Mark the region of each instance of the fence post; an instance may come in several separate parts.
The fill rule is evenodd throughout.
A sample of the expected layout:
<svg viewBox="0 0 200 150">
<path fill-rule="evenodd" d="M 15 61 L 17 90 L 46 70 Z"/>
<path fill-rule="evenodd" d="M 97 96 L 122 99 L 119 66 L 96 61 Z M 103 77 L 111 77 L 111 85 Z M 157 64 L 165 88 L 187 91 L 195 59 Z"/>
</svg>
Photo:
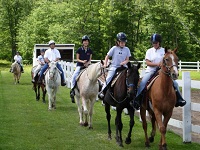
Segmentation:
<svg viewBox="0 0 200 150">
<path fill-rule="evenodd" d="M 179 62 L 179 69 L 181 72 L 181 59 Z"/>
<path fill-rule="evenodd" d="M 183 117 L 182 115 L 183 123 L 183 142 L 186 143 L 190 143 L 191 141 L 192 124 L 191 121 L 191 83 L 190 72 L 183 72 L 182 75 L 183 86 L 182 89 L 183 98 L 188 102 L 186 104 L 183 108 Z"/>
</svg>

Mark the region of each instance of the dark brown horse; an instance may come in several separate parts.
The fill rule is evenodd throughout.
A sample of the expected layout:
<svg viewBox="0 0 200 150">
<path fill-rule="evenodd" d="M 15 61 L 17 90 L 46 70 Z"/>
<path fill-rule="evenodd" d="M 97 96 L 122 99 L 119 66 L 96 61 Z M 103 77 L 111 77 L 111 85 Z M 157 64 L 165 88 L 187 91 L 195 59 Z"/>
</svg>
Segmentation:
<svg viewBox="0 0 200 150">
<path fill-rule="evenodd" d="M 43 95 L 42 97 L 43 103 L 47 102 L 45 100 L 46 90 L 45 85 L 42 81 L 42 84 L 38 84 L 39 75 L 37 74 L 35 78 L 35 82 L 33 84 L 33 89 L 35 92 L 36 96 L 36 100 L 39 101 L 40 97 L 40 87 L 41 87 Z M 36 68 L 38 66 L 34 66 L 31 71 L 31 76 L 33 80 L 33 75 L 34 73 L 33 72 Z"/>
<path fill-rule="evenodd" d="M 162 150 L 166 150 L 167 148 L 166 140 L 165 136 L 168 122 L 172 115 L 173 109 L 176 103 L 176 96 L 175 91 L 173 85 L 173 80 L 176 80 L 178 77 L 178 58 L 176 55 L 177 49 L 173 50 L 173 51 L 166 49 L 165 50 L 165 55 L 162 62 L 161 68 L 159 72 L 159 76 L 154 82 L 149 90 L 146 94 L 146 97 L 142 104 L 140 108 L 140 113 L 142 121 L 144 131 L 145 135 L 145 143 L 146 147 L 150 147 L 150 142 L 153 142 L 156 131 L 156 121 L 158 126 L 161 135 L 159 149 Z M 152 129 L 150 137 L 148 138 L 147 132 L 146 111 L 147 110 L 148 110 L 151 120 L 152 125 Z"/>
<path fill-rule="evenodd" d="M 130 126 L 128 134 L 125 143 L 130 145 L 131 141 L 131 137 L 132 129 L 134 125 L 134 111 L 133 107 L 130 106 L 130 101 L 131 101 L 135 98 L 137 90 L 137 86 L 139 78 L 139 73 L 138 69 L 140 68 L 140 64 L 139 63 L 136 67 L 135 65 L 131 65 L 131 63 L 128 63 L 128 68 L 122 71 L 120 76 L 119 77 L 113 87 L 109 88 L 106 93 L 103 101 L 105 105 L 106 116 L 108 124 L 108 139 L 111 139 L 111 130 L 110 123 L 111 117 L 110 110 L 110 106 L 115 106 L 116 108 L 117 114 L 115 119 L 116 131 L 116 141 L 119 145 L 123 147 L 122 134 L 123 123 L 122 122 L 121 115 L 124 108 L 127 108 L 130 118 L 129 126 Z"/>
</svg>

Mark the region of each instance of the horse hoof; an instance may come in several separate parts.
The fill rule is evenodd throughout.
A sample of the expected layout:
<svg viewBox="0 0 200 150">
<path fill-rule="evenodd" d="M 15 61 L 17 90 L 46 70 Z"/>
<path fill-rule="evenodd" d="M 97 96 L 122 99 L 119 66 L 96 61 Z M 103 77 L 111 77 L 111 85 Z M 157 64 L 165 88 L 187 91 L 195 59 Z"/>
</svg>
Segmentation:
<svg viewBox="0 0 200 150">
<path fill-rule="evenodd" d="M 88 126 L 88 122 L 85 122 L 84 125 L 85 127 Z"/>
<path fill-rule="evenodd" d="M 93 129 L 94 128 L 90 126 L 89 129 Z"/>
<path fill-rule="evenodd" d="M 111 135 L 108 135 L 108 140 L 112 140 L 112 139 Z"/>
<path fill-rule="evenodd" d="M 154 142 L 154 137 L 149 137 L 149 140 L 151 143 Z"/>
<path fill-rule="evenodd" d="M 131 138 L 126 138 L 125 142 L 126 144 L 130 144 L 131 142 Z"/>
<path fill-rule="evenodd" d="M 84 122 L 83 124 L 81 121 L 80 126 L 84 126 Z"/>
</svg>

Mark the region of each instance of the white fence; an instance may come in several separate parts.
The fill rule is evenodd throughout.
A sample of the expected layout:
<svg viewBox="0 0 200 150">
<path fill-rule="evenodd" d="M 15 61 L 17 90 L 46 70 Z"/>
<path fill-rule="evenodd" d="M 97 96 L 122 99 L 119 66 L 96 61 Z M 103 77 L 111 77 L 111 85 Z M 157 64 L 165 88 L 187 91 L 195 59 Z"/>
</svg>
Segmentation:
<svg viewBox="0 0 200 150">
<path fill-rule="evenodd" d="M 175 127 L 180 128 L 183 130 L 183 142 L 191 142 L 191 132 L 194 132 L 200 134 L 200 126 L 198 125 L 193 125 L 191 121 L 191 111 L 195 111 L 200 112 L 200 104 L 198 103 L 192 103 L 191 100 L 191 88 L 195 88 L 200 89 L 200 81 L 197 81 L 191 80 L 190 76 L 190 72 L 183 72 L 182 75 L 182 80 L 177 80 L 177 81 L 182 88 L 182 95 L 185 100 L 187 100 L 187 104 L 183 107 L 182 112 L 183 110 L 182 121 L 171 118 L 169 122 L 169 125 L 171 125 Z M 66 83 L 67 81 L 67 87 L 70 88 L 71 84 L 70 82 L 71 78 L 71 77 L 74 71 L 75 65 L 74 63 L 60 61 L 63 69 L 65 73 Z"/>
</svg>

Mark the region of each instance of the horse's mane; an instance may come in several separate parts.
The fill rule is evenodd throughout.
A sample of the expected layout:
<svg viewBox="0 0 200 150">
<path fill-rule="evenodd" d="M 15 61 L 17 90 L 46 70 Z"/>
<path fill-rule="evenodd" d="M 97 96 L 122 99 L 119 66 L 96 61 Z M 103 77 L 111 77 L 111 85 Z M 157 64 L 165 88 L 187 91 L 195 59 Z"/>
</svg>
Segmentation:
<svg viewBox="0 0 200 150">
<path fill-rule="evenodd" d="M 99 62 L 94 64 L 89 65 L 86 71 L 88 72 L 88 76 L 90 80 L 91 79 L 92 81 L 92 79 L 96 79 L 98 75 L 98 69 L 100 68 L 97 66 L 101 64 Z"/>
</svg>

